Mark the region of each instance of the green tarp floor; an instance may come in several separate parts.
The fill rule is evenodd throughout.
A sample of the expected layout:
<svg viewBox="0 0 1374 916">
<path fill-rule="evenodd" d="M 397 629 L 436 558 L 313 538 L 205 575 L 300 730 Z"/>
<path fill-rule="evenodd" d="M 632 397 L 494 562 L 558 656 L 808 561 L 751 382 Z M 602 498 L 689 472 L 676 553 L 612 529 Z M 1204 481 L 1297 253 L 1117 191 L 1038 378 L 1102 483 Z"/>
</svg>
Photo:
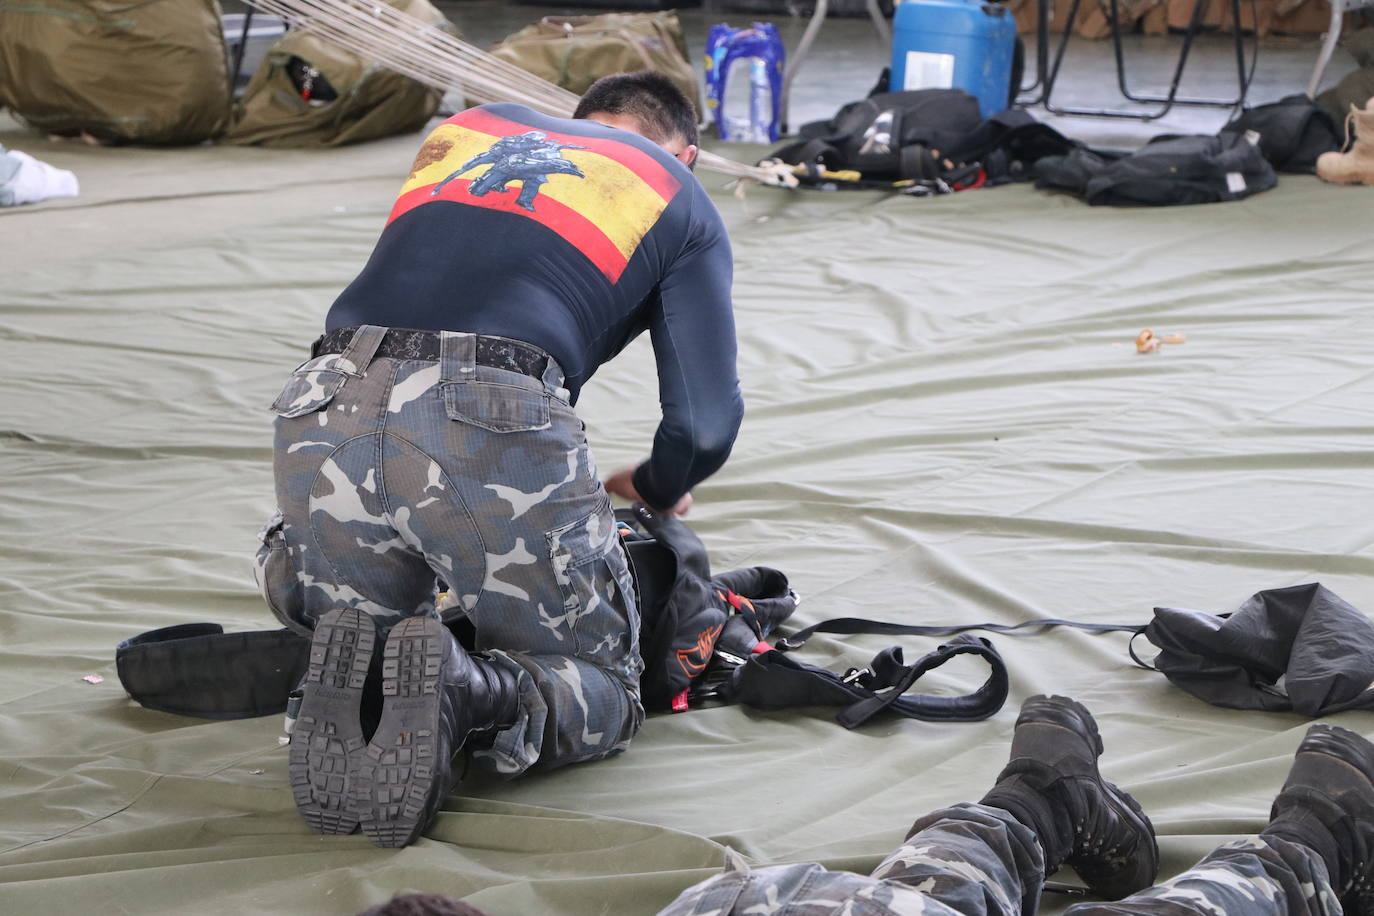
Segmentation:
<svg viewBox="0 0 1374 916">
<path fill-rule="evenodd" d="M 112 661 L 117 641 L 153 627 L 206 619 L 249 630 L 275 626 L 254 588 L 250 555 L 272 504 L 269 401 L 320 328 L 327 306 L 365 261 L 421 136 L 326 152 L 100 149 L 48 142 L 9 126 L 0 141 L 79 174 L 83 196 L 0 213 L 0 385 L 0 913 L 352 913 L 403 888 L 460 895 L 493 914 L 649 914 L 720 865 L 726 845 L 759 864 L 816 859 L 832 867 L 872 868 L 928 808 L 980 796 L 1002 764 L 1020 700 L 1039 691 L 1073 694 L 1097 712 L 1107 746 L 1104 770 L 1138 797 L 1160 831 L 1164 875 L 1175 874 L 1220 841 L 1259 830 L 1307 722 L 1298 716 L 1210 708 L 1128 661 L 1125 636 L 1058 631 L 1023 637 L 991 636 L 1011 667 L 1012 699 L 993 720 L 968 725 L 884 719 L 848 733 L 823 710 L 769 714 L 728 707 L 653 716 L 624 756 L 509 782 L 467 780 L 422 841 L 402 851 L 377 850 L 363 837 L 314 837 L 302 825 L 289 795 L 278 717 L 215 723 L 141 710 L 121 692 Z M 1157 604 L 1226 612 L 1259 589 L 1318 580 L 1366 612 L 1374 608 L 1372 192 L 1283 175 L 1279 188 L 1243 202 L 1186 208 L 1111 210 L 1017 186 L 930 199 L 752 190 L 741 200 L 704 172 L 735 241 L 741 376 L 749 412 L 732 461 L 698 491 L 692 520 L 719 569 L 762 563 L 787 571 L 804 597 L 799 622 L 851 614 L 919 624 L 1059 616 L 1102 622 L 1145 622 Z M 596 375 L 581 406 L 603 469 L 641 458 L 658 418 L 652 353 L 642 341 Z M 864 662 L 890 638 L 815 639 L 804 658 L 837 667 Z M 962 693 L 983 678 L 971 660 L 932 673 L 927 690 Z M 1139 356 L 1133 340 L 1141 329 L 1187 334 L 1187 342 Z M 1352 711 L 1331 721 L 1374 735 L 1374 716 Z M 937 641 L 907 639 L 908 658 Z"/>
</svg>

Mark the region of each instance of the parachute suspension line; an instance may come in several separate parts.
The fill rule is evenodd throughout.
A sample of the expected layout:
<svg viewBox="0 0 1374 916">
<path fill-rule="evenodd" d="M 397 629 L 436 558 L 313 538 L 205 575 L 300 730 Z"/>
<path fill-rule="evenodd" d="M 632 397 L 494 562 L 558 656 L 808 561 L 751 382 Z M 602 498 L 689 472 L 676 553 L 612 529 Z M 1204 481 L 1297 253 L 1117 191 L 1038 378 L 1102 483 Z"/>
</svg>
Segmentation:
<svg viewBox="0 0 1374 916">
<path fill-rule="evenodd" d="M 470 103 L 513 102 L 554 117 L 571 117 L 579 100 L 576 95 L 465 42 L 436 25 L 375 0 L 248 0 L 254 7 L 287 20 L 293 28 L 300 29 L 433 88 L 461 93 Z M 702 150 L 697 159 L 700 168 L 740 179 L 795 186 L 790 167 L 751 166 Z"/>
</svg>

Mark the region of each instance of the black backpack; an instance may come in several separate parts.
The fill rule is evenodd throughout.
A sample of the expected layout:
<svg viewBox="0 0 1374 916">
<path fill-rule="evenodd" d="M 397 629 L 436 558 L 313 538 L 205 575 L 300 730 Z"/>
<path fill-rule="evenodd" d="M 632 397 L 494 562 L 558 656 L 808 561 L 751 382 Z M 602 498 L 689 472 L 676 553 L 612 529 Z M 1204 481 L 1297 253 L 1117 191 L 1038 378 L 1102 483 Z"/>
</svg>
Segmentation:
<svg viewBox="0 0 1374 916">
<path fill-rule="evenodd" d="M 1047 125 L 1041 124 L 1023 110 L 1009 109 L 983 119 L 976 98 L 960 89 L 928 89 L 878 93 L 844 106 L 831 120 L 803 125 L 799 140 L 777 149 L 771 156 L 787 164 L 822 168 L 830 173 L 852 171 L 862 176 L 852 186 L 872 186 L 873 182 L 944 181 L 958 190 L 1015 180 L 1023 175 L 1026 165 L 1048 155 L 1061 155 L 1079 146 Z"/>
<path fill-rule="evenodd" d="M 1275 187 L 1278 177 L 1257 146 L 1258 138 L 1251 133 L 1223 137 L 1193 136 L 1156 138 L 1134 153 L 1122 156 L 1079 148 L 1064 156 L 1045 157 L 1034 166 L 1038 187 L 1065 190 L 1084 198 L 1091 205 L 1182 205 L 1238 200 Z"/>
<path fill-rule="evenodd" d="M 1258 147 L 1262 155 L 1279 172 L 1314 174 L 1316 160 L 1322 153 L 1340 149 L 1343 139 L 1329 113 L 1304 94 L 1294 94 L 1273 103 L 1246 109 L 1220 131 L 1222 138 L 1232 137 L 1254 131 L 1259 135 Z"/>
<path fill-rule="evenodd" d="M 832 170 L 856 170 L 868 178 L 936 178 L 932 151 L 947 151 L 956 145 L 981 122 L 977 98 L 959 89 L 927 89 L 881 93 L 844 105 L 830 121 L 808 123 L 798 130 L 800 139 L 775 151 L 772 156 L 790 164 L 819 162 Z"/>
</svg>

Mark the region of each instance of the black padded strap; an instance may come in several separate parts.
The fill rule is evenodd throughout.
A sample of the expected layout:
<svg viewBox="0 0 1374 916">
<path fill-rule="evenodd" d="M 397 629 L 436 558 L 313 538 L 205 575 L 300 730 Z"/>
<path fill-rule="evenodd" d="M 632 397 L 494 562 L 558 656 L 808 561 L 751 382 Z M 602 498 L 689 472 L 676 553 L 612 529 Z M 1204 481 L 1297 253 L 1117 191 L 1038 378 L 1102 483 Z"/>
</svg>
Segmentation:
<svg viewBox="0 0 1374 916">
<path fill-rule="evenodd" d="M 288 695 L 302 678 L 308 663 L 309 640 L 286 629 L 225 634 L 218 623 L 191 623 L 151 631 L 121 642 L 116 649 L 117 674 L 128 695 L 145 707 L 174 714 L 217 719 L 249 718 L 285 711 Z"/>
<path fill-rule="evenodd" d="M 964 634 L 930 652 L 912 665 L 905 665 L 900 647 L 892 647 L 876 656 L 869 667 L 840 674 L 805 664 L 775 650 L 755 655 L 734 671 L 730 680 L 719 688 L 721 698 L 766 710 L 806 706 L 843 706 L 835 719 L 851 730 L 886 710 L 911 718 L 932 721 L 980 721 L 998 712 L 1008 696 L 1009 682 L 1005 665 L 988 640 Z M 987 679 L 977 690 L 962 696 L 907 694 L 925 673 L 962 654 L 974 654 L 984 659 L 991 669 Z"/>
<path fill-rule="evenodd" d="M 886 708 L 907 717 L 930 721 L 979 721 L 994 715 L 1004 704 L 1009 692 L 1009 678 L 1005 664 L 988 640 L 967 635 L 961 635 L 924 656 L 913 665 L 903 667 L 901 648 L 893 647 L 879 654 L 870 668 L 876 683 L 891 679 L 891 686 L 878 691 L 874 697 L 862 700 L 843 710 L 836 718 L 845 728 L 854 728 Z M 961 696 L 906 694 L 924 674 L 958 656 L 971 653 L 986 661 L 990 669 L 987 680 L 975 691 Z M 861 685 L 865 682 L 861 674 L 858 680 Z"/>
</svg>

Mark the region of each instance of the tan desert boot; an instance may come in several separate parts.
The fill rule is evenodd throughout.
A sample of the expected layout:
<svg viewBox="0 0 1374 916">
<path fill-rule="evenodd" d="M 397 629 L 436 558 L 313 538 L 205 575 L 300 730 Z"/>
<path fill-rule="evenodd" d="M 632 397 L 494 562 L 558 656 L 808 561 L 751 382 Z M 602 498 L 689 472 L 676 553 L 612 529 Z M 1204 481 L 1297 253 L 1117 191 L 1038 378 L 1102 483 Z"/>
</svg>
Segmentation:
<svg viewBox="0 0 1374 916">
<path fill-rule="evenodd" d="M 1316 174 L 1325 181 L 1336 183 L 1374 185 L 1374 99 L 1370 99 L 1363 110 L 1352 105 L 1346 123 L 1346 152 L 1327 152 L 1320 155 L 1316 163 Z M 1354 142 L 1351 144 L 1352 124 L 1354 128 Z"/>
</svg>

